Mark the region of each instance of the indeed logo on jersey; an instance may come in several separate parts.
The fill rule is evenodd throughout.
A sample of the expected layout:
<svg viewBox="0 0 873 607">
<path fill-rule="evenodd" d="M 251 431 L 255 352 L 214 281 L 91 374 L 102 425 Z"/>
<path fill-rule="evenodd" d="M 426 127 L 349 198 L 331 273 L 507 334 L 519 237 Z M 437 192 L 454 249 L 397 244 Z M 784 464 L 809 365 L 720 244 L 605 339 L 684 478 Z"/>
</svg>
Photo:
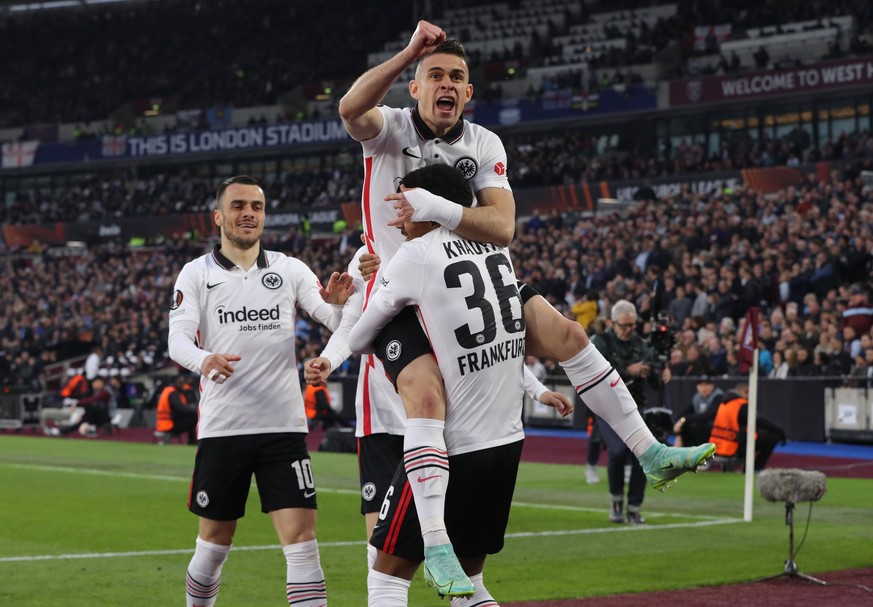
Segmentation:
<svg viewBox="0 0 873 607">
<path fill-rule="evenodd" d="M 254 323 L 257 321 L 280 321 L 280 308 L 278 303 L 274 308 L 249 309 L 245 306 L 237 310 L 227 310 L 220 306 L 216 311 L 220 325 L 236 323 Z M 241 324 L 239 331 L 261 331 L 272 330 L 281 328 L 281 324 L 277 322 L 273 323 L 266 323 L 260 322 L 256 324 Z"/>
</svg>

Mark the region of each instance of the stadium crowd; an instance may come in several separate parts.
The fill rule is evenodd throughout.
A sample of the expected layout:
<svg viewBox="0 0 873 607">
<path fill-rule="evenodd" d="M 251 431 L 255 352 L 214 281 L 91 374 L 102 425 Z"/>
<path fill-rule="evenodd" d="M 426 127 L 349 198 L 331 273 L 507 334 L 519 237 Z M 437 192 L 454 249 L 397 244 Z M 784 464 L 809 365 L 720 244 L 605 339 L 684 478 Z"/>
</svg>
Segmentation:
<svg viewBox="0 0 873 607">
<path fill-rule="evenodd" d="M 724 142 L 719 153 L 707 154 L 699 143 L 683 142 L 663 156 L 617 152 L 598 153 L 595 138 L 583 129 L 545 134 L 505 134 L 503 139 L 512 167 L 512 183 L 515 188 L 567 184 L 581 184 L 589 181 L 643 179 L 781 165 L 793 166 L 820 161 L 845 160 L 849 179 L 860 171 L 873 169 L 873 138 L 869 130 L 840 134 L 820 148 L 813 145 L 807 131 L 798 130 L 780 139 L 753 140 L 746 134 Z M 10 204 L 0 206 L 0 223 L 18 224 L 93 220 L 206 211 L 211 208 L 214 179 L 193 175 L 189 168 L 164 166 L 159 169 L 128 168 L 110 172 L 72 175 L 53 186 L 30 186 L 17 191 L 6 190 L 5 195 Z M 320 207 L 358 200 L 363 178 L 356 150 L 347 146 L 314 156 L 307 162 L 294 165 L 276 179 L 264 179 L 269 212 L 298 207 Z"/>
<path fill-rule="evenodd" d="M 511 135 L 503 138 L 514 173 L 513 182 L 516 187 L 577 183 L 589 181 L 641 179 L 735 170 L 754 167 L 793 166 L 821 161 L 866 159 L 864 169 L 869 168 L 873 157 L 873 138 L 868 130 L 839 134 L 819 147 L 813 144 L 809 132 L 804 129 L 796 129 L 783 137 L 754 139 L 745 131 L 722 141 L 718 152 L 708 153 L 698 141 L 684 140 L 677 146 L 664 142 L 667 147 L 661 154 L 646 154 L 636 151 L 625 152 L 613 151 L 599 152 L 595 138 L 584 130 L 568 131 L 546 135 Z"/>
<path fill-rule="evenodd" d="M 811 173 L 803 183 L 766 196 L 745 186 L 711 195 L 685 193 L 675 198 L 644 201 L 626 212 L 585 216 L 553 212 L 520 221 L 512 250 L 519 278 L 535 287 L 569 318 L 575 317 L 593 332 L 604 330 L 612 303 L 627 298 L 638 307 L 640 319 L 650 321 L 652 309 L 669 313 L 678 340 L 668 359 L 674 375 L 737 375 L 738 331 L 749 306 L 761 307 L 762 371 L 782 377 L 800 375 L 862 375 L 873 361 L 873 305 L 870 298 L 873 251 L 873 190 L 855 173 L 822 181 Z M 172 282 L 185 259 L 213 243 L 180 240 L 138 249 L 119 244 L 84 249 L 12 254 L 2 256 L 0 338 L 6 366 L 0 373 L 10 383 L 31 381 L 65 341 L 93 339 L 102 346 L 104 367 L 126 367 L 132 372 L 149 371 L 166 364 L 166 309 L 171 296 Z M 320 278 L 345 267 L 352 252 L 340 237 L 312 239 L 294 229 L 266 234 L 266 246 L 302 258 Z M 328 335 L 302 314 L 297 326 L 299 360 L 318 354 Z M 656 303 L 652 298 L 655 279 L 665 286 Z M 648 335 L 653 324 L 648 321 L 639 330 Z M 343 370 L 355 372 L 354 360 Z"/>
<path fill-rule="evenodd" d="M 738 375 L 738 332 L 748 308 L 755 305 L 762 310 L 762 372 L 785 375 L 862 375 L 873 358 L 873 309 L 869 299 L 873 251 L 873 193 L 859 178 L 821 182 L 811 174 L 803 185 L 788 188 L 771 197 L 757 193 L 745 186 L 713 196 L 688 194 L 672 199 L 642 202 L 619 221 L 617 215 L 571 218 L 555 214 L 530 218 L 513 244 L 518 276 L 533 285 L 565 313 L 588 319 L 585 302 L 597 301 L 598 316 L 588 327 L 594 332 L 603 331 L 610 307 L 620 298 L 635 302 L 641 319 L 651 319 L 653 308 L 669 314 L 677 342 L 668 359 L 673 375 Z M 655 280 L 663 282 L 663 293 L 656 302 L 652 301 Z M 652 330 L 652 321 L 639 328 L 646 335 Z"/>
<path fill-rule="evenodd" d="M 14 224 L 99 220 L 127 217 L 152 216 L 208 211 L 213 205 L 215 179 L 197 176 L 185 167 L 162 166 L 159 170 L 130 167 L 114 171 L 74 174 L 52 186 L 40 185 L 14 192 L 6 190 L 7 198 L 15 200 L 11 205 L 0 206 L 0 222 Z M 357 200 L 363 182 L 357 155 L 352 156 L 347 149 L 323 154 L 317 158 L 319 167 L 308 161 L 305 166 L 295 166 L 278 178 L 265 180 L 268 211 L 276 211 L 299 205 L 319 207 Z"/>
<path fill-rule="evenodd" d="M 185 261 L 212 244 L 188 240 L 177 240 L 140 248 L 114 243 L 100 246 L 76 248 L 44 248 L 38 253 L 7 254 L 0 257 L 0 353 L 0 384 L 38 387 L 40 373 L 48 366 L 91 344 L 100 347 L 100 369 L 127 376 L 156 371 L 170 364 L 167 354 L 167 313 L 175 278 Z M 282 234 L 269 234 L 264 246 L 303 258 L 318 275 L 325 278 L 336 268 L 343 268 L 348 263 L 336 241 L 322 242 L 305 239 L 292 230 Z M 317 354 L 327 338 L 316 323 L 309 323 L 304 315 L 297 324 L 298 348 L 301 360 Z"/>
</svg>

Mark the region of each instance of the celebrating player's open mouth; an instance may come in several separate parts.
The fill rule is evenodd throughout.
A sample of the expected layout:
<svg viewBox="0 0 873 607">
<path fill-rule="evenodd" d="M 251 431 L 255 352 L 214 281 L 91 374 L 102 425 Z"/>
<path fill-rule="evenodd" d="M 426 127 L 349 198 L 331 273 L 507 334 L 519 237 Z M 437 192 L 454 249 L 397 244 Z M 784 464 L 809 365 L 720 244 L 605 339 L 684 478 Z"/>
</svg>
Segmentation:
<svg viewBox="0 0 873 607">
<path fill-rule="evenodd" d="M 436 107 L 437 111 L 443 113 L 451 115 L 454 111 L 456 105 L 456 101 L 454 97 L 446 95 L 438 97 L 436 103 Z"/>
</svg>

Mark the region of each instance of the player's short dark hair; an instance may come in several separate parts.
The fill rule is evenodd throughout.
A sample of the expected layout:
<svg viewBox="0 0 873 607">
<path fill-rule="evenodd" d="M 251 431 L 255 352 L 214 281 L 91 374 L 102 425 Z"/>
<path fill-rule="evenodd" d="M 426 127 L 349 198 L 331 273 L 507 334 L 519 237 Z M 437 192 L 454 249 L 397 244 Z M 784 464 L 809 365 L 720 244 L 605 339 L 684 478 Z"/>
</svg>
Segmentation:
<svg viewBox="0 0 873 607">
<path fill-rule="evenodd" d="M 239 176 L 234 176 L 227 179 L 221 183 L 218 189 L 215 202 L 216 209 L 219 208 L 221 199 L 224 193 L 228 187 L 234 184 L 252 185 L 263 188 L 258 180 L 252 177 L 245 175 L 237 175 Z"/>
<path fill-rule="evenodd" d="M 456 38 L 447 38 L 430 54 L 448 54 L 458 56 L 466 62 L 468 61 L 466 52 L 462 44 Z"/>
<path fill-rule="evenodd" d="M 472 207 L 473 195 L 469 183 L 458 169 L 444 164 L 435 164 L 411 171 L 402 180 L 402 184 L 408 188 L 423 188 L 436 195 L 440 196 L 465 207 Z"/>
<path fill-rule="evenodd" d="M 423 60 L 433 55 L 442 54 L 454 55 L 460 58 L 469 66 L 467 55 L 463 46 L 457 39 L 451 38 L 447 38 L 430 53 L 422 57 L 419 61 L 416 67 L 416 74 L 417 74 Z"/>
</svg>

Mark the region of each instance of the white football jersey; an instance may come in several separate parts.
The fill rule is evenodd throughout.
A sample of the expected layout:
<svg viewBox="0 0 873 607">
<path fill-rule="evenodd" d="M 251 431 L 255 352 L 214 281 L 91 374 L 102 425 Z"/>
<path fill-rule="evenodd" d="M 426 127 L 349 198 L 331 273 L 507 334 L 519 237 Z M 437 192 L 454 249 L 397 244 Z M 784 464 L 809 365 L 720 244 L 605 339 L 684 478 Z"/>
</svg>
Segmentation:
<svg viewBox="0 0 873 607">
<path fill-rule="evenodd" d="M 374 354 L 361 355 L 361 364 L 358 376 L 355 404 L 356 412 L 356 436 L 360 437 L 378 433 L 405 435 L 406 414 L 401 399 L 387 375 L 381 362 Z M 360 256 L 368 251 L 366 247 L 360 247 L 348 266 L 347 271 L 352 277 L 356 292 L 346 303 L 343 309 L 343 318 L 340 326 L 327 343 L 322 355 L 331 359 L 334 368 L 348 357 L 348 333 L 361 315 L 368 289 L 376 281 L 371 281 L 370 285 L 365 283 L 359 269 Z"/>
<path fill-rule="evenodd" d="M 325 303 L 319 294 L 319 281 L 313 272 L 301 261 L 278 252 L 261 250 L 256 263 L 247 271 L 235 265 L 217 249 L 186 264 L 177 278 L 169 319 L 169 349 L 172 360 L 199 374 L 204 358 L 213 353 L 239 355 L 241 360 L 231 363 L 236 371 L 222 384 L 201 377 L 200 418 L 198 428 L 198 438 L 281 432 L 307 432 L 307 424 L 297 370 L 295 350 L 295 312 L 298 305 L 317 321 L 334 330 L 339 324 L 342 308 Z"/>
<path fill-rule="evenodd" d="M 523 438 L 522 414 L 525 325 L 521 300 L 508 249 L 467 240 L 444 228 L 438 228 L 425 235 L 403 243 L 385 269 L 379 287 L 350 335 L 350 347 L 356 351 L 371 351 L 373 339 L 398 312 L 408 305 L 418 305 L 418 315 L 433 348 L 446 388 L 447 411 L 445 433 L 448 452 L 452 455 L 503 445 Z"/>
<path fill-rule="evenodd" d="M 386 225 L 397 216 L 392 203 L 384 201 L 386 196 L 397 191 L 401 178 L 413 170 L 437 163 L 449 164 L 459 169 L 471 184 L 473 192 L 492 187 L 510 190 L 507 174 L 506 152 L 498 136 L 485 128 L 462 119 L 445 137 L 436 137 L 419 116 L 416 108 L 401 109 L 379 106 L 383 116 L 383 127 L 376 137 L 362 142 L 365 173 L 362 197 L 362 209 L 368 249 L 380 256 L 383 264 L 388 262 L 405 239 L 399 229 Z"/>
</svg>

